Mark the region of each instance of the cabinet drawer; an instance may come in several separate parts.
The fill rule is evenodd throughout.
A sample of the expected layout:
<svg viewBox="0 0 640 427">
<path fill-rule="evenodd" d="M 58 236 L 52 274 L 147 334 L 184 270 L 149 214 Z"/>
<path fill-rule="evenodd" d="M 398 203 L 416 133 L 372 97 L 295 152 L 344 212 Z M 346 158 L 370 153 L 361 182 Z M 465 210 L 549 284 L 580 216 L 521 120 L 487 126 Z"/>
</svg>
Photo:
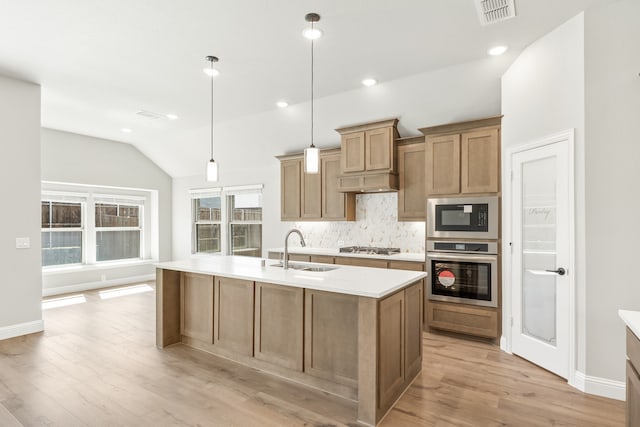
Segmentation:
<svg viewBox="0 0 640 427">
<path fill-rule="evenodd" d="M 388 261 L 384 260 L 365 258 L 338 257 L 337 257 L 335 259 L 335 264 L 366 267 L 379 268 L 387 268 L 387 262 Z"/>
<path fill-rule="evenodd" d="M 427 319 L 428 327 L 488 338 L 498 338 L 498 314 L 496 309 L 469 306 L 467 305 L 446 303 L 429 301 L 427 305 L 428 314 Z"/>
<path fill-rule="evenodd" d="M 425 263 L 421 262 L 401 261 L 389 261 L 389 269 L 407 270 L 414 271 L 424 271 L 425 267 Z"/>
<path fill-rule="evenodd" d="M 310 261 L 312 262 L 328 264 L 334 264 L 334 258 L 333 256 L 319 255 L 311 255 L 310 257 Z"/>
<path fill-rule="evenodd" d="M 640 339 L 627 327 L 627 338 L 626 342 L 627 352 L 627 356 L 631 362 L 636 371 L 640 373 Z"/>
</svg>

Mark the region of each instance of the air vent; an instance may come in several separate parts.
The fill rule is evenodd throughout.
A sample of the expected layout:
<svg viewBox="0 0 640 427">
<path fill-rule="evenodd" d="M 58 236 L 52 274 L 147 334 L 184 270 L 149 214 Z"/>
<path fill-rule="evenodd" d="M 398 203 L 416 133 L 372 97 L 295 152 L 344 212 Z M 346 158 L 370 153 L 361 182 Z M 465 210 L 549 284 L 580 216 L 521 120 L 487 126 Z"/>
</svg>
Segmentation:
<svg viewBox="0 0 640 427">
<path fill-rule="evenodd" d="M 474 0 L 475 2 L 481 24 L 486 25 L 492 24 L 516 17 L 514 0 Z"/>
<path fill-rule="evenodd" d="M 136 115 L 151 119 L 155 119 L 166 118 L 165 116 L 154 112 L 144 110 L 140 110 L 136 112 Z"/>
</svg>

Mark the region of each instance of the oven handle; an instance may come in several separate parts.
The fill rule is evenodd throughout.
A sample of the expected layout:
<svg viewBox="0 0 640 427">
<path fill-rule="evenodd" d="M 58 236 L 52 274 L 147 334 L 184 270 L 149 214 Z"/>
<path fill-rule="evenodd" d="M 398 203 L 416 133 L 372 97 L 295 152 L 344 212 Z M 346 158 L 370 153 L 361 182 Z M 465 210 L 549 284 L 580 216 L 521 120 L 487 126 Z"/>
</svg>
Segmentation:
<svg viewBox="0 0 640 427">
<path fill-rule="evenodd" d="M 456 254 L 437 252 L 427 252 L 427 258 L 429 259 L 448 260 L 452 261 L 491 262 L 496 262 L 498 258 L 498 255 L 494 255 L 462 254 Z"/>
</svg>

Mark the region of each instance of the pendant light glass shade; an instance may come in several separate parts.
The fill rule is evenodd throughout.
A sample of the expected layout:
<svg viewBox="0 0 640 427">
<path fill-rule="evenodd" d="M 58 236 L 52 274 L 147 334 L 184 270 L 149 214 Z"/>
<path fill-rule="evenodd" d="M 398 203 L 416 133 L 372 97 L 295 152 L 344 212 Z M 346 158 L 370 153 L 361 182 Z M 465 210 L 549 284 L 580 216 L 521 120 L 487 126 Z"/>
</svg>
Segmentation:
<svg viewBox="0 0 640 427">
<path fill-rule="evenodd" d="M 320 164 L 319 151 L 314 144 L 314 40 L 322 35 L 322 32 L 314 28 L 314 24 L 320 20 L 320 16 L 315 13 L 308 13 L 305 17 L 306 21 L 311 23 L 311 27 L 308 32 L 311 34 L 315 34 L 317 36 L 311 37 L 307 36 L 307 31 L 302 34 L 311 39 L 311 142 L 310 146 L 304 150 L 304 172 L 308 174 L 318 174 Z"/>
<path fill-rule="evenodd" d="M 206 180 L 210 182 L 214 182 L 218 181 L 219 175 L 218 168 L 218 164 L 214 161 L 216 160 L 211 159 L 207 164 L 206 171 Z"/>
<path fill-rule="evenodd" d="M 210 62 L 209 72 L 204 72 L 210 76 L 211 82 L 210 89 L 211 87 L 211 113 L 210 136 L 210 159 L 207 164 L 206 169 L 206 180 L 209 182 L 217 182 L 219 177 L 218 166 L 213 157 L 214 146 L 214 77 L 219 74 L 213 67 L 214 62 L 218 62 L 218 58 L 214 56 L 207 56 L 206 60 Z"/>
<path fill-rule="evenodd" d="M 319 149 L 314 146 L 310 146 L 304 150 L 304 172 L 308 174 L 315 174 L 319 173 L 319 165 L 320 161 L 319 156 Z"/>
</svg>

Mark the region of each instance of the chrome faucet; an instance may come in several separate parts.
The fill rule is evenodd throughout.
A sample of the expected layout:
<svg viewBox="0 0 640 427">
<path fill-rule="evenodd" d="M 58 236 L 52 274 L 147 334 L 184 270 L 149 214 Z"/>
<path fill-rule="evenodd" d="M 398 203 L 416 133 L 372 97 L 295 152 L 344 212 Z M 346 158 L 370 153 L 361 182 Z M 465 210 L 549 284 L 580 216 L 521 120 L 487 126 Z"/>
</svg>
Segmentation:
<svg viewBox="0 0 640 427">
<path fill-rule="evenodd" d="M 302 247 L 305 247 L 306 245 L 305 241 L 302 234 L 300 230 L 295 228 L 290 230 L 289 230 L 285 237 L 284 250 L 283 260 L 282 265 L 284 270 L 288 269 L 288 241 L 289 237 L 292 233 L 296 233 L 299 235 L 300 239 L 300 243 Z"/>
</svg>

